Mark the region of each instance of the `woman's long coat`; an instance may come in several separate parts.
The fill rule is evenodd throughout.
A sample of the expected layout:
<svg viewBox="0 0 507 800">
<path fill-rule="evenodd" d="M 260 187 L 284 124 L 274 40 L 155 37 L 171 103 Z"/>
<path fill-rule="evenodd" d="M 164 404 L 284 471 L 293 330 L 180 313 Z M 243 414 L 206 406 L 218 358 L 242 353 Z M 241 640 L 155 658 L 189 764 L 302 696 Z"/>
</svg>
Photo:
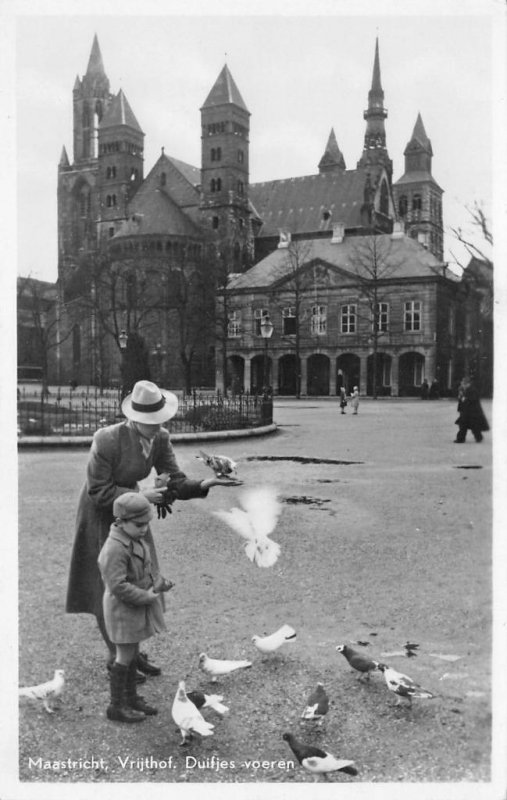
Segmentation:
<svg viewBox="0 0 507 800">
<path fill-rule="evenodd" d="M 160 576 L 153 566 L 149 546 L 141 539 L 133 540 L 118 525 L 113 524 L 98 558 L 98 562 L 105 588 L 103 599 L 104 620 L 109 637 L 113 643 L 138 643 L 149 637 L 166 629 L 163 613 L 163 595 L 159 594 L 154 600 L 148 589 L 154 586 Z"/>
<path fill-rule="evenodd" d="M 167 429 L 162 428 L 157 434 L 148 457 L 144 456 L 138 432 L 125 421 L 99 430 L 94 435 L 88 462 L 86 481 L 82 489 L 77 510 L 76 531 L 71 560 L 66 606 L 67 613 L 90 613 L 101 618 L 104 588 L 97 562 L 98 555 L 109 533 L 110 527 L 114 520 L 112 509 L 114 500 L 126 491 L 139 491 L 138 482 L 146 478 L 154 467 L 157 473 L 170 473 L 172 486 L 178 488 L 178 499 L 184 500 L 207 495 L 208 489 L 202 490 L 200 481 L 188 479 L 178 467 Z M 149 547 L 154 568 L 158 570 L 158 562 L 150 529 L 144 540 Z"/>
<path fill-rule="evenodd" d="M 468 386 L 464 391 L 458 403 L 459 416 L 455 423 L 462 429 L 468 429 L 478 432 L 484 432 L 489 430 L 489 424 L 486 418 L 481 405 L 479 394 L 475 386 Z"/>
</svg>

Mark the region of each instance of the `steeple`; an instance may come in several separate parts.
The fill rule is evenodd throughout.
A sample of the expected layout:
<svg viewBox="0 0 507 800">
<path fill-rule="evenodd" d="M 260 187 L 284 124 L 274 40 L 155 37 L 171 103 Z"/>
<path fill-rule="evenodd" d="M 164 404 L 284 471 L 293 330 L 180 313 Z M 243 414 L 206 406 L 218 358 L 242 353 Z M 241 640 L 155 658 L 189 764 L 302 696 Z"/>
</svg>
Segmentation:
<svg viewBox="0 0 507 800">
<path fill-rule="evenodd" d="M 338 169 L 345 170 L 346 167 L 343 155 L 338 146 L 334 130 L 332 127 L 328 140 L 325 151 L 318 165 L 319 173 L 334 171 Z"/>
<path fill-rule="evenodd" d="M 427 136 L 420 112 L 418 115 L 411 138 L 404 151 L 405 161 L 405 173 L 420 172 L 426 172 L 431 176 L 431 163 L 433 154 L 431 142 Z"/>
<path fill-rule="evenodd" d="M 70 164 L 67 152 L 65 146 L 63 146 L 61 155 L 60 160 L 58 165 L 60 170 L 64 170 L 70 167 Z"/>
<path fill-rule="evenodd" d="M 105 72 L 97 37 L 95 34 L 86 72 L 81 81 L 77 76 L 73 90 L 74 136 L 74 162 L 88 161 L 97 157 L 97 138 L 98 126 L 111 99 L 109 80 Z"/>
<path fill-rule="evenodd" d="M 363 153 L 357 167 L 385 166 L 390 179 L 392 175 L 392 162 L 388 154 L 386 146 L 386 136 L 384 122 L 388 114 L 384 106 L 384 93 L 381 82 L 378 36 L 376 42 L 371 88 L 368 93 L 368 108 L 364 111 L 363 116 L 367 123 L 364 141 Z"/>
<path fill-rule="evenodd" d="M 95 34 L 93 39 L 92 48 L 89 59 L 86 75 L 96 75 L 105 76 L 105 74 L 102 57 L 98 41 L 97 35 Z"/>
<path fill-rule="evenodd" d="M 225 64 L 203 105 L 201 111 L 210 107 L 231 104 L 235 105 L 249 113 L 242 97 L 226 64 Z"/>
</svg>

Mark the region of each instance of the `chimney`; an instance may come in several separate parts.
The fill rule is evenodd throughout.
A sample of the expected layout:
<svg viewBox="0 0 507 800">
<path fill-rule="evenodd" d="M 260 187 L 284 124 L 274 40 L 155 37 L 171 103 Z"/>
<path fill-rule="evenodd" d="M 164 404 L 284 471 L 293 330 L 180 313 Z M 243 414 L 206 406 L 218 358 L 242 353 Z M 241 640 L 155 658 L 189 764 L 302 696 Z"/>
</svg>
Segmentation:
<svg viewBox="0 0 507 800">
<path fill-rule="evenodd" d="M 280 229 L 279 232 L 280 239 L 279 237 L 278 249 L 288 248 L 291 241 L 291 233 L 288 231 Z"/>
<path fill-rule="evenodd" d="M 333 230 L 331 242 L 333 244 L 340 243 L 343 241 L 345 234 L 345 226 L 343 222 L 339 222 L 337 223 L 333 223 Z"/>
</svg>

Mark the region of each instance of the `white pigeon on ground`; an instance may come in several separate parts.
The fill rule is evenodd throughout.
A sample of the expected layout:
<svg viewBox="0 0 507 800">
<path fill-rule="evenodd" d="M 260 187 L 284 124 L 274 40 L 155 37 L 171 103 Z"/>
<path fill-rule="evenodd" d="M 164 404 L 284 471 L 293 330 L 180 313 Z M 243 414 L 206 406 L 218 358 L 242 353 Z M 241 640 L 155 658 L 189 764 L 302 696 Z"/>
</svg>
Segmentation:
<svg viewBox="0 0 507 800">
<path fill-rule="evenodd" d="M 213 735 L 213 731 L 214 725 L 206 721 L 200 712 L 187 696 L 186 694 L 184 681 L 180 681 L 178 687 L 172 706 L 172 718 L 180 730 L 182 737 L 181 745 L 185 744 L 192 736 L 195 733 L 205 737 Z"/>
<path fill-rule="evenodd" d="M 255 635 L 251 638 L 254 645 L 260 652 L 265 654 L 273 652 L 279 649 L 284 643 L 296 641 L 296 631 L 290 626 L 286 624 L 272 634 L 262 637 Z"/>
<path fill-rule="evenodd" d="M 200 449 L 199 454 L 196 458 L 203 461 L 205 464 L 211 468 L 217 477 L 227 477 L 236 471 L 237 463 L 227 456 L 208 454 L 201 450 Z"/>
<path fill-rule="evenodd" d="M 341 771 L 354 776 L 358 774 L 358 770 L 354 767 L 354 762 L 350 760 L 339 759 L 330 753 L 319 748 L 313 745 L 308 745 L 299 741 L 290 733 L 284 733 L 282 737 L 289 745 L 292 751 L 303 768 L 307 771 L 316 775 L 321 774 L 325 774 L 330 772 Z"/>
<path fill-rule="evenodd" d="M 193 690 L 186 693 L 189 700 L 195 705 L 198 710 L 202 708 L 210 708 L 222 716 L 228 713 L 229 708 L 222 703 L 223 699 L 223 695 L 208 695 L 198 690 Z"/>
<path fill-rule="evenodd" d="M 210 658 L 207 654 L 201 653 L 199 657 L 199 665 L 203 671 L 212 676 L 212 682 L 216 681 L 218 677 L 228 674 L 239 669 L 248 668 L 252 666 L 252 662 L 245 660 L 223 660 Z"/>
<path fill-rule="evenodd" d="M 401 705 L 401 698 L 408 699 L 408 705 L 412 706 L 412 698 L 421 698 L 430 699 L 434 697 L 433 693 L 425 689 L 415 682 L 408 676 L 393 669 L 384 664 L 380 663 L 378 669 L 383 672 L 387 688 L 392 692 L 398 696 L 396 705 Z"/>
<path fill-rule="evenodd" d="M 280 545 L 268 538 L 276 526 L 282 507 L 277 498 L 277 491 L 271 487 L 257 487 L 243 492 L 239 500 L 242 508 L 235 507 L 228 511 L 217 511 L 213 513 L 225 522 L 246 540 L 245 551 L 249 559 L 260 567 L 270 567 L 276 562 L 280 553 Z"/>
<path fill-rule="evenodd" d="M 19 689 L 19 696 L 23 696 L 42 701 L 44 707 L 48 713 L 54 713 L 54 709 L 52 706 L 52 701 L 61 696 L 65 685 L 64 670 L 59 669 L 55 670 L 53 679 L 41 684 L 29 687 L 24 687 Z"/>
</svg>

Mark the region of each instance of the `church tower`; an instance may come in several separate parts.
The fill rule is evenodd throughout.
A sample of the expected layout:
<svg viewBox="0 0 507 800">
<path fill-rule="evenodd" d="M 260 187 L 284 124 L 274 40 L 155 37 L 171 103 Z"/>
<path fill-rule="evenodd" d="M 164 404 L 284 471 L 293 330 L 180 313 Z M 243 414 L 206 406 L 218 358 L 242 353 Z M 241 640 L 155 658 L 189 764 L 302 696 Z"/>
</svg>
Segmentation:
<svg viewBox="0 0 507 800">
<path fill-rule="evenodd" d="M 114 235 L 120 222 L 127 217 L 128 203 L 143 179 L 143 159 L 144 135 L 124 93 L 121 89 L 111 102 L 102 119 L 99 128 L 98 147 L 99 179 L 98 183 L 100 212 L 98 236 L 101 243 Z"/>
<path fill-rule="evenodd" d="M 387 111 L 384 107 L 384 93 L 381 82 L 378 37 L 376 41 L 371 89 L 368 93 L 368 108 L 364 111 L 363 116 L 367 123 L 365 132 L 363 153 L 356 167 L 366 169 L 371 175 L 379 172 L 381 167 L 385 167 L 390 181 L 392 177 L 392 161 L 389 157 L 386 145 L 386 135 L 384 122 L 387 116 Z"/>
<path fill-rule="evenodd" d="M 404 223 L 407 234 L 417 239 L 435 255 L 439 260 L 443 261 L 443 226 L 442 199 L 443 191 L 436 182 L 431 174 L 433 153 L 431 143 L 426 133 L 420 113 L 419 112 L 413 131 L 412 136 L 404 151 L 405 161 L 405 173 L 393 186 L 393 190 L 398 216 Z"/>
<path fill-rule="evenodd" d="M 219 241 L 233 252 L 233 272 L 244 271 L 250 264 L 253 246 L 250 223 L 249 190 L 249 112 L 226 64 L 201 108 L 201 196 L 200 209 L 205 227 L 215 232 Z"/>
</svg>

